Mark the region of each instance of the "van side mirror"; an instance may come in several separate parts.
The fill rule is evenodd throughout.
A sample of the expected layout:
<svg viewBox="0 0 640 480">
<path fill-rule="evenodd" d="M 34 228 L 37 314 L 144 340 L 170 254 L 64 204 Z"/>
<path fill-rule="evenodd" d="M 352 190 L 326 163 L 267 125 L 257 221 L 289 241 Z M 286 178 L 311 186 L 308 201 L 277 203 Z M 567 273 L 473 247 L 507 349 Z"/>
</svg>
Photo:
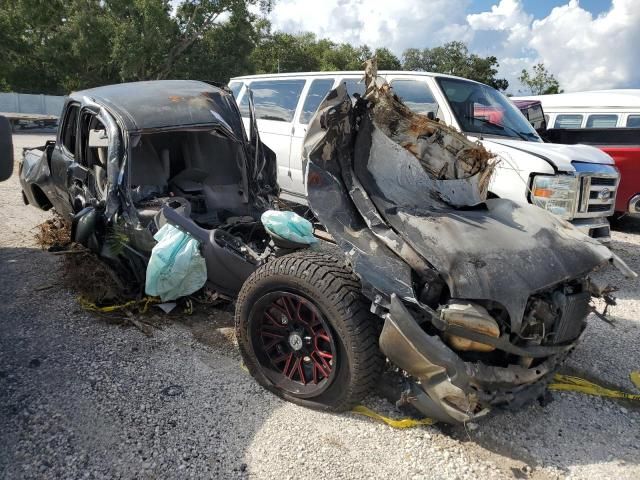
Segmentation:
<svg viewBox="0 0 640 480">
<path fill-rule="evenodd" d="M 8 118 L 0 116 L 0 181 L 7 180 L 12 174 L 14 161 L 13 156 L 12 131 L 11 124 Z"/>
</svg>

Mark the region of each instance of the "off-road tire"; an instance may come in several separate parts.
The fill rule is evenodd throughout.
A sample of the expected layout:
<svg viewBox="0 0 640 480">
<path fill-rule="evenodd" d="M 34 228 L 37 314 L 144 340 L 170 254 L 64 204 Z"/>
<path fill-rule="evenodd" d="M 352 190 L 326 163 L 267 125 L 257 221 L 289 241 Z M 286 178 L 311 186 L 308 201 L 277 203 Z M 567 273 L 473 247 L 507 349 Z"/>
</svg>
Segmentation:
<svg viewBox="0 0 640 480">
<path fill-rule="evenodd" d="M 235 315 L 235 328 L 241 354 L 248 371 L 263 387 L 284 399 L 300 405 L 321 410 L 338 411 L 348 410 L 359 403 L 378 382 L 384 366 L 384 358 L 379 349 L 378 342 L 382 320 L 370 313 L 367 302 L 361 293 L 360 282 L 340 257 L 331 253 L 304 250 L 278 258 L 258 268 L 245 282 L 237 299 Z M 264 374 L 257 357 L 251 346 L 250 322 L 252 306 L 263 296 L 274 291 L 290 292 L 304 297 L 323 313 L 332 331 L 332 335 L 339 351 L 335 376 L 327 388 L 315 398 L 301 398 L 277 386 Z"/>
</svg>

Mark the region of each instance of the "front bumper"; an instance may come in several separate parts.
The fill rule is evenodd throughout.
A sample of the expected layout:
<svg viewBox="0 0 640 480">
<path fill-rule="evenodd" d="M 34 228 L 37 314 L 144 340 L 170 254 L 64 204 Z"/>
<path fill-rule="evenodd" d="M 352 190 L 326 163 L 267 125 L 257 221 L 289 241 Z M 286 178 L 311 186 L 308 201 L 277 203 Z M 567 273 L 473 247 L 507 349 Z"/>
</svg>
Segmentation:
<svg viewBox="0 0 640 480">
<path fill-rule="evenodd" d="M 427 334 L 419 325 L 397 296 L 393 295 L 380 338 L 380 348 L 390 361 L 413 377 L 409 392 L 403 393 L 403 401 L 410 404 L 434 420 L 449 423 L 462 423 L 487 414 L 491 406 L 499 405 L 517 408 L 541 396 L 554 373 L 577 341 L 561 353 L 548 358 L 537 366 L 530 368 L 513 365 L 506 367 L 495 367 L 477 363 L 465 362 L 438 337 Z"/>
<path fill-rule="evenodd" d="M 636 194 L 630 199 L 628 203 L 628 207 L 627 211 L 629 215 L 634 216 L 640 216 L 640 194 Z"/>
<path fill-rule="evenodd" d="M 608 219 L 605 217 L 598 217 L 596 218 L 578 218 L 570 221 L 576 228 L 591 237 L 603 242 L 608 242 L 611 240 L 610 225 Z"/>
</svg>

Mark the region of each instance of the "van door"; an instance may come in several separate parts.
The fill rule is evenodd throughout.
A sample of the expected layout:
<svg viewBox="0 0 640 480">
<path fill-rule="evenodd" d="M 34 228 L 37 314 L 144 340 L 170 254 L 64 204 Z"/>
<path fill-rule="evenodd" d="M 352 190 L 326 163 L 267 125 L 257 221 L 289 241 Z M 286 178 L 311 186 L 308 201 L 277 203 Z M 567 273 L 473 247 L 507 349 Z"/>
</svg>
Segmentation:
<svg viewBox="0 0 640 480">
<path fill-rule="evenodd" d="M 290 192 L 285 192 L 292 194 L 291 200 L 305 202 L 306 194 L 306 186 L 303 167 L 303 147 L 308 125 L 315 114 L 320 104 L 329 92 L 334 88 L 335 78 L 331 77 L 322 77 L 311 80 L 303 97 L 303 102 L 302 107 L 294 122 L 289 165 L 292 182 L 292 188 Z"/>
<path fill-rule="evenodd" d="M 294 130 L 293 121 L 297 106 L 306 81 L 305 79 L 276 79 L 272 80 L 255 80 L 248 85 L 253 93 L 253 97 L 258 128 L 261 140 L 265 145 L 275 152 L 277 160 L 278 180 L 280 188 L 286 191 L 292 191 L 295 187 L 292 177 L 289 173 L 289 163 L 292 135 Z M 248 96 L 246 88 L 239 105 L 242 116 L 245 120 L 249 118 Z"/>
</svg>

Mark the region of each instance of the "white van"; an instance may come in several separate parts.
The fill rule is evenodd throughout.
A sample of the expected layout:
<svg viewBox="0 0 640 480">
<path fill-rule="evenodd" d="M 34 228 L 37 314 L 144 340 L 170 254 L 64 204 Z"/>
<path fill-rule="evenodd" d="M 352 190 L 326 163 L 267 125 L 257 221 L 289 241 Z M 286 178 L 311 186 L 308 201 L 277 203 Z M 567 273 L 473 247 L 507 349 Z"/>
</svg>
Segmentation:
<svg viewBox="0 0 640 480">
<path fill-rule="evenodd" d="M 519 97 L 513 97 L 514 100 L 537 100 L 541 102 L 548 128 L 560 129 L 593 128 L 640 128 L 640 89 L 615 89 L 613 90 L 605 90 L 559 94 Z"/>
<path fill-rule="evenodd" d="M 472 139 L 481 141 L 487 149 L 499 156 L 501 161 L 490 186 L 490 195 L 538 205 L 570 221 L 587 234 L 606 241 L 610 234 L 607 217 L 613 214 L 619 176 L 611 158 L 596 148 L 582 145 L 559 145 L 543 143 L 524 116 L 506 97 L 487 85 L 453 76 L 423 72 L 380 71 L 379 75 L 384 77 L 409 107 L 432 118 L 437 118 L 465 133 Z M 308 124 L 326 94 L 340 82 L 346 83 L 347 91 L 355 97 L 364 93 L 363 72 L 315 72 L 244 76 L 231 79 L 229 86 L 236 97 L 243 117 L 248 125 L 248 111 L 247 86 L 253 91 L 258 127 L 262 140 L 276 153 L 278 161 L 278 177 L 283 199 L 304 204 L 306 196 L 302 157 L 302 147 Z"/>
</svg>

